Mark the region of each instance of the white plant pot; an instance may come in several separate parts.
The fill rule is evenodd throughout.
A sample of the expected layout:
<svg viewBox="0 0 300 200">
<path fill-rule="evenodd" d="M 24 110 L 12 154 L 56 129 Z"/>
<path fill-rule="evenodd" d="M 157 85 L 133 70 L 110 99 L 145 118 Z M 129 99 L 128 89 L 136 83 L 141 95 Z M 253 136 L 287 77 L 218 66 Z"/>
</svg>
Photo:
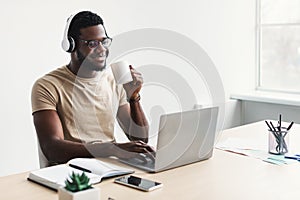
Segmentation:
<svg viewBox="0 0 300 200">
<path fill-rule="evenodd" d="M 59 200 L 100 200 L 100 189 L 98 188 L 92 188 L 85 190 L 77 192 L 71 192 L 67 190 L 63 187 L 60 187 L 58 190 L 58 192 Z"/>
</svg>

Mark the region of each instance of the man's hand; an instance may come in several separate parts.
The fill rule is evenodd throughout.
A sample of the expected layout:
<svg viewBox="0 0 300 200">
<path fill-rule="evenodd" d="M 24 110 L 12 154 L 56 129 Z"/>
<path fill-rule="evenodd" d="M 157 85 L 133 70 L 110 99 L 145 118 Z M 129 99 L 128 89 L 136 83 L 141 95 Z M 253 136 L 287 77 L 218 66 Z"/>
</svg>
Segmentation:
<svg viewBox="0 0 300 200">
<path fill-rule="evenodd" d="M 149 156 L 153 161 L 154 159 L 155 152 L 154 149 L 142 141 L 138 140 L 139 141 L 134 141 L 123 143 L 115 143 L 116 148 L 117 147 L 116 151 L 116 155 L 118 158 L 129 159 L 135 157 L 140 157 L 141 159 L 145 159 L 141 156 L 140 155 L 141 153 L 147 155 L 145 156 Z"/>
<path fill-rule="evenodd" d="M 124 88 L 126 92 L 128 100 L 129 99 L 133 99 L 133 100 L 137 98 L 140 91 L 142 87 L 143 82 L 143 78 L 141 73 L 136 70 L 130 65 L 130 69 L 133 80 L 133 81 L 130 82 L 123 85 Z"/>
</svg>

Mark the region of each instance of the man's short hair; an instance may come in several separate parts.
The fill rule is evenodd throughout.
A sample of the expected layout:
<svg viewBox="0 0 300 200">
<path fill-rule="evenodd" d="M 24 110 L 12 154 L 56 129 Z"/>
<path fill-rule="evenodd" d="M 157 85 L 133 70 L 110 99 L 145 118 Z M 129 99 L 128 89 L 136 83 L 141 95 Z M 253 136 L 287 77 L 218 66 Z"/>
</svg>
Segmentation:
<svg viewBox="0 0 300 200">
<path fill-rule="evenodd" d="M 73 18 L 68 31 L 68 36 L 72 37 L 75 41 L 79 38 L 80 34 L 80 29 L 92 26 L 99 25 L 99 24 L 104 26 L 103 27 L 105 31 L 106 36 L 107 36 L 106 29 L 105 30 L 103 19 L 98 15 L 92 12 L 88 11 L 82 11 L 78 13 L 73 17 Z"/>
</svg>

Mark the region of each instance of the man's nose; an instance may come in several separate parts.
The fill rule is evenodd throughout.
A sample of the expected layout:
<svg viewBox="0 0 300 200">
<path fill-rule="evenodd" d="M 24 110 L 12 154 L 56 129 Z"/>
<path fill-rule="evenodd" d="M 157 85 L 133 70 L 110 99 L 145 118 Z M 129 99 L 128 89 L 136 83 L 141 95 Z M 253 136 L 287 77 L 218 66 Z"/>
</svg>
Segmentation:
<svg viewBox="0 0 300 200">
<path fill-rule="evenodd" d="M 100 41 L 99 45 L 94 49 L 98 52 L 102 52 L 107 50 L 102 44 Z"/>
</svg>

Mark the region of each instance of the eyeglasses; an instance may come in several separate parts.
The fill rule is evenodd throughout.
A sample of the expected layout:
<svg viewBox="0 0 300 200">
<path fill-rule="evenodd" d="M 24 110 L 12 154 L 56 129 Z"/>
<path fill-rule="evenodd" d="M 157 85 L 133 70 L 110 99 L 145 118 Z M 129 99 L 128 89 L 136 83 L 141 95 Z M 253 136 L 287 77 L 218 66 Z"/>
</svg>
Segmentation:
<svg viewBox="0 0 300 200">
<path fill-rule="evenodd" d="M 82 41 L 91 49 L 93 49 L 97 48 L 100 44 L 100 42 L 102 46 L 106 48 L 107 48 L 111 45 L 112 41 L 112 38 L 105 38 L 102 40 L 86 40 L 80 39 L 80 41 Z"/>
</svg>

